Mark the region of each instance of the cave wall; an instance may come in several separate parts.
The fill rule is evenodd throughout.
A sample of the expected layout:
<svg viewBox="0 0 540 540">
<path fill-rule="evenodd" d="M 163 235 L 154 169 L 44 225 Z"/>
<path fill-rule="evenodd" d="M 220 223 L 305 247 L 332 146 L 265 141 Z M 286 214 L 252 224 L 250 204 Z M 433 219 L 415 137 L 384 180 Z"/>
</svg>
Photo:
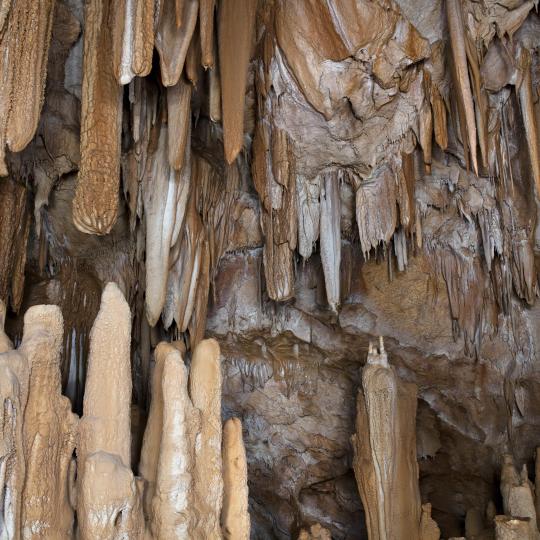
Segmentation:
<svg viewBox="0 0 540 540">
<path fill-rule="evenodd" d="M 540 177 L 539 141 L 540 27 L 536 2 L 516 0 L 326 0 L 197 0 L 89 0 L 10 0 L 0 4 L 0 298 L 7 305 L 6 332 L 17 347 L 22 342 L 24 313 L 35 304 L 57 304 L 63 313 L 64 333 L 60 356 L 61 386 L 77 414 L 82 413 L 91 331 L 106 283 L 115 281 L 131 308 L 132 423 L 134 454 L 139 452 L 151 401 L 152 353 L 159 341 L 181 340 L 188 356 L 204 336 L 215 336 L 221 347 L 223 387 L 222 416 L 242 419 L 247 462 L 252 534 L 259 538 L 291 538 L 318 522 L 336 538 L 367 538 L 364 515 L 353 473 L 351 437 L 355 430 L 356 398 L 369 341 L 381 334 L 398 377 L 418 387 L 417 448 L 422 502 L 429 502 L 444 537 L 463 535 L 466 514 L 472 507 L 483 513 L 491 500 L 502 514 L 499 488 L 501 454 L 510 453 L 532 473 L 534 452 L 540 441 L 538 263 L 540 240 L 537 224 Z"/>
</svg>

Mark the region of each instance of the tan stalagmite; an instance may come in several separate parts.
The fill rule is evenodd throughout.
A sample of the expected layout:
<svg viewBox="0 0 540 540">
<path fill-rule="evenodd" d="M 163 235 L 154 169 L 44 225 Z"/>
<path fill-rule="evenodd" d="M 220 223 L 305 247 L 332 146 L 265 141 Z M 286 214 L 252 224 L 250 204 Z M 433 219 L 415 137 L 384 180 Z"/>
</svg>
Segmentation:
<svg viewBox="0 0 540 540">
<path fill-rule="evenodd" d="M 161 356 L 163 365 L 161 378 L 163 401 L 162 427 L 154 493 L 151 505 L 150 529 L 155 539 L 185 539 L 194 538 L 190 532 L 192 514 L 197 510 L 192 506 L 193 492 L 193 472 L 195 456 L 195 441 L 200 425 L 198 412 L 193 406 L 188 393 L 188 374 L 179 350 L 171 344 L 161 343 L 156 351 L 156 356 Z"/>
<path fill-rule="evenodd" d="M 255 0 L 222 0 L 219 4 L 219 15 L 218 24 L 220 68 L 225 158 L 229 164 L 233 162 L 243 146 L 244 130 L 244 106 L 247 78 L 247 73 L 250 57 L 254 32 L 257 3 Z"/>
<path fill-rule="evenodd" d="M 495 517 L 495 540 L 535 540 L 535 536 L 530 536 L 529 518 L 514 518 L 503 515 Z"/>
<path fill-rule="evenodd" d="M 77 489 L 77 511 L 79 538 L 83 540 L 119 540 L 123 539 L 136 540 L 143 540 L 144 526 L 141 504 L 141 489 L 130 468 L 125 466 L 118 455 L 102 451 L 98 451 L 89 455 L 83 463 L 79 463 L 79 477 Z"/>
<path fill-rule="evenodd" d="M 238 418 L 231 418 L 225 422 L 223 429 L 222 456 L 223 462 L 223 505 L 221 513 L 222 534 L 225 540 L 248 540 L 250 536 L 250 521 L 248 505 L 247 465 L 245 449 L 242 436 L 242 424 Z"/>
<path fill-rule="evenodd" d="M 160 354 L 160 351 L 166 352 L 160 343 L 156 348 L 154 355 L 155 363 L 153 368 L 151 390 L 151 397 L 150 408 L 144 435 L 138 472 L 144 482 L 144 486 L 143 507 L 146 520 L 150 521 L 152 500 L 154 496 L 163 426 L 163 387 L 162 382 L 164 361 L 167 354 Z"/>
<path fill-rule="evenodd" d="M 24 415 L 23 440 L 26 468 L 26 473 L 22 498 L 22 531 L 24 539 L 70 539 L 73 533 L 74 510 L 70 503 L 70 466 L 76 440 L 78 417 L 72 413 L 70 400 L 61 394 L 60 358 L 63 339 L 63 316 L 58 306 L 34 306 L 27 311 L 24 318 L 26 338 L 21 348 L 31 367 L 28 399 Z"/>
<path fill-rule="evenodd" d="M 4 329 L 6 312 L 6 307 L 3 301 L 0 299 L 0 354 L 8 351 L 13 349 L 13 345 L 10 339 L 5 333 Z"/>
<path fill-rule="evenodd" d="M 109 233 L 116 221 L 118 212 L 118 196 L 120 176 L 120 146 L 122 111 L 122 94 L 121 87 L 116 80 L 112 63 L 113 41 L 111 24 L 113 0 L 89 0 L 85 9 L 84 51 L 81 114 L 81 160 L 73 206 L 73 220 L 77 228 L 85 233 L 103 235 Z"/>
<path fill-rule="evenodd" d="M 369 538 L 373 540 L 420 540 L 421 503 L 418 485 L 418 465 L 416 459 L 416 437 L 415 428 L 416 406 L 416 387 L 400 380 L 388 361 L 381 337 L 379 350 L 370 344 L 367 362 L 362 373 L 362 386 L 357 399 L 356 435 L 352 438 L 354 457 L 353 466 L 365 512 Z"/>
<path fill-rule="evenodd" d="M 79 471 L 77 510 L 81 539 L 107 538 L 138 538 L 143 531 L 139 489 L 130 468 L 130 442 L 131 369 L 130 364 L 131 316 L 129 307 L 117 285 L 109 282 L 103 291 L 100 309 L 93 325 L 90 338 L 90 348 L 82 417 L 80 423 L 77 453 Z"/>
<path fill-rule="evenodd" d="M 446 9 L 454 67 L 456 77 L 455 84 L 457 86 L 456 90 L 462 103 L 466 126 L 466 131 L 472 164 L 475 173 L 478 174 L 477 153 L 477 136 L 476 123 L 473 99 L 470 81 L 468 71 L 466 49 L 466 39 L 461 4 L 461 0 L 446 0 Z"/>
<path fill-rule="evenodd" d="M 5 540 L 18 540 L 21 536 L 21 508 L 25 474 L 25 465 L 23 439 L 23 420 L 29 394 L 30 360 L 24 352 L 25 346 L 29 352 L 34 350 L 33 340 L 40 339 L 39 335 L 34 335 L 35 326 L 32 315 L 25 322 L 22 345 L 18 350 L 11 350 L 0 354 L 0 539 Z"/>
<path fill-rule="evenodd" d="M 222 504 L 222 495 L 223 489 L 221 447 L 222 437 L 221 412 L 221 389 L 222 383 L 220 349 L 216 339 L 205 339 L 198 344 L 194 351 L 190 370 L 189 385 L 191 399 L 194 406 L 201 412 L 201 428 L 197 438 L 196 444 L 193 492 L 194 497 L 192 518 L 193 522 L 191 539 L 196 540 L 212 540 L 221 538 L 220 525 L 220 515 Z"/>
<path fill-rule="evenodd" d="M 302 529 L 298 537 L 298 540 L 331 540 L 331 535 L 329 531 L 318 523 L 311 526 L 308 530 Z"/>
<path fill-rule="evenodd" d="M 437 524 L 431 516 L 431 512 L 432 508 L 430 503 L 422 504 L 422 509 L 420 525 L 420 540 L 440 540 L 440 530 Z"/>
</svg>

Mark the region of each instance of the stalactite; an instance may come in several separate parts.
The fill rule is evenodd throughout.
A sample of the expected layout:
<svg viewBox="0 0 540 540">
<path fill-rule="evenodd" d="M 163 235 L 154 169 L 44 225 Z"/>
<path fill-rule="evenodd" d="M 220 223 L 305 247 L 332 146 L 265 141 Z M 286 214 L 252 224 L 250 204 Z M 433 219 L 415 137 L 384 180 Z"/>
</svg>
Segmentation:
<svg viewBox="0 0 540 540">
<path fill-rule="evenodd" d="M 214 68 L 214 20 L 215 0 L 199 0 L 199 14 L 200 38 L 202 57 L 202 64 L 205 69 Z"/>
<path fill-rule="evenodd" d="M 63 328 L 63 321 L 60 309 L 55 306 L 37 306 L 29 309 L 25 315 L 25 332 L 33 336 L 24 341 L 22 349 L 31 368 L 27 405 L 24 412 L 23 435 L 24 458 L 26 463 L 26 470 L 22 500 L 22 522 L 23 538 L 29 539 L 48 538 L 71 538 L 73 534 L 74 510 L 70 502 L 72 488 L 70 474 L 71 460 L 75 446 L 78 418 L 71 411 L 71 405 L 68 399 L 61 395 L 60 362 Z"/>
<path fill-rule="evenodd" d="M 538 136 L 537 121 L 534 109 L 533 91 L 531 80 L 531 65 L 530 54 L 526 49 L 522 49 L 520 55 L 519 61 L 523 70 L 523 78 L 519 88 L 519 99 L 521 107 L 523 122 L 525 126 L 526 136 L 532 172 L 532 178 L 535 184 L 537 197 L 540 196 L 540 141 Z"/>
<path fill-rule="evenodd" d="M 0 297 L 5 299 L 6 304 L 10 304 L 13 310 L 17 312 L 22 304 L 25 277 L 25 266 L 27 254 L 27 245 L 30 228 L 30 214 L 27 201 L 27 189 L 21 184 L 9 178 L 0 179 L 0 199 L 2 203 L 0 207 Z"/>
<path fill-rule="evenodd" d="M 242 424 L 238 418 L 231 418 L 225 422 L 223 429 L 223 447 L 222 451 L 223 467 L 223 507 L 221 513 L 221 518 L 223 538 L 227 540 L 248 540 L 250 536 L 250 521 L 248 509 L 247 463 L 245 450 L 242 435 Z"/>
<path fill-rule="evenodd" d="M 195 463 L 193 479 L 193 520 L 191 528 L 191 538 L 198 540 L 215 539 L 221 538 L 220 525 L 223 486 L 221 449 L 222 437 L 221 412 L 221 391 L 222 383 L 220 349 L 218 343 L 213 339 L 207 339 L 199 343 L 194 351 L 190 371 L 189 386 L 190 394 L 193 404 L 201 413 L 201 429 L 198 435 L 195 450 Z"/>
<path fill-rule="evenodd" d="M 228 163 L 233 162 L 243 146 L 244 132 L 244 106 L 247 77 L 247 72 L 251 51 L 254 32 L 256 8 L 257 6 L 254 0 L 224 0 L 219 3 L 219 15 L 218 24 L 220 68 L 224 140 L 225 157 Z"/>
<path fill-rule="evenodd" d="M 466 49 L 466 41 L 461 4 L 460 0 L 448 0 L 446 3 L 446 10 L 450 35 L 450 40 L 456 77 L 455 86 L 462 104 L 466 126 L 466 131 L 472 164 L 476 174 L 478 174 L 477 151 L 476 152 L 477 138 L 477 133 L 474 106 L 469 76 L 468 71 Z"/>
<path fill-rule="evenodd" d="M 80 424 L 77 448 L 78 480 L 77 515 L 81 539 L 108 538 L 140 538 L 143 530 L 139 488 L 131 470 L 131 444 L 130 421 L 131 385 L 130 351 L 131 333 L 131 316 L 128 304 L 115 283 L 108 283 L 103 292 L 100 310 L 92 327 L 83 412 Z M 103 377 L 103 373 L 108 373 L 109 377 Z"/>
<path fill-rule="evenodd" d="M 356 195 L 356 216 L 359 232 L 361 247 L 365 257 L 372 248 L 376 248 L 380 242 L 388 243 L 392 237 L 397 224 L 397 214 L 394 175 L 388 166 L 384 165 L 376 171 L 357 188 Z"/>
<path fill-rule="evenodd" d="M 362 372 L 362 390 L 358 391 L 356 434 L 352 439 L 355 455 L 353 465 L 366 516 L 369 538 L 387 538 L 420 539 L 421 505 L 418 484 L 418 465 L 416 461 L 415 419 L 416 413 L 416 386 L 401 382 L 393 368 L 389 366 L 386 353 L 381 339 L 379 351 L 370 344 L 367 363 Z"/>
<path fill-rule="evenodd" d="M 168 119 L 168 153 L 169 165 L 176 170 L 181 170 L 183 165 L 186 152 L 186 145 L 188 145 L 188 138 L 191 132 L 190 127 L 190 118 L 191 110 L 190 106 L 191 92 L 191 85 L 180 79 L 176 85 L 168 88 L 167 93 Z"/>
<path fill-rule="evenodd" d="M 142 189 L 146 226 L 146 293 L 145 306 L 147 318 L 150 325 L 154 326 L 158 321 L 166 299 L 167 278 L 169 267 L 169 254 L 177 221 L 177 215 L 182 206 L 178 204 L 178 195 L 180 180 L 180 174 L 169 167 L 168 159 L 167 128 L 165 124 L 161 126 L 156 150 L 149 160 Z"/>
<path fill-rule="evenodd" d="M 337 312 L 337 308 L 340 301 L 340 277 L 341 255 L 341 214 L 340 185 L 341 179 L 339 174 L 326 174 L 324 177 L 324 184 L 321 191 L 320 216 L 320 229 L 321 257 L 325 279 L 327 299 L 330 306 L 334 312 Z"/>
<path fill-rule="evenodd" d="M 188 49 L 197 21 L 199 6 L 199 0 L 186 0 L 180 3 L 181 9 L 181 24 L 177 25 L 176 6 L 175 0 L 163 0 L 160 16 L 155 39 L 155 46 L 160 56 L 161 78 L 164 86 L 168 87 L 176 85 L 180 79 Z"/>
<path fill-rule="evenodd" d="M 120 0 L 115 3 L 113 12 L 115 17 L 113 43 L 114 72 L 118 83 L 124 85 L 129 83 L 136 76 L 144 77 L 149 74 L 152 66 L 152 55 L 154 44 L 154 8 L 155 0 Z"/>
<path fill-rule="evenodd" d="M 41 2 L 33 2 L 29 0 L 20 0 L 16 2 L 5 2 L 0 7 L 0 72 L 2 76 L 0 82 L 0 176 L 8 175 L 4 159 L 6 142 L 12 152 L 20 152 L 29 144 L 37 129 L 44 98 L 47 62 L 55 4 L 55 0 L 48 0 Z"/>
<path fill-rule="evenodd" d="M 81 115 L 81 161 L 73 207 L 73 219 L 77 228 L 85 233 L 103 235 L 110 232 L 117 219 L 119 202 L 118 195 L 120 176 L 120 144 L 122 113 L 122 91 L 114 76 L 112 61 L 112 29 L 109 23 L 112 6 L 111 0 L 92 0 L 86 4 L 85 12 L 84 53 Z"/>
</svg>

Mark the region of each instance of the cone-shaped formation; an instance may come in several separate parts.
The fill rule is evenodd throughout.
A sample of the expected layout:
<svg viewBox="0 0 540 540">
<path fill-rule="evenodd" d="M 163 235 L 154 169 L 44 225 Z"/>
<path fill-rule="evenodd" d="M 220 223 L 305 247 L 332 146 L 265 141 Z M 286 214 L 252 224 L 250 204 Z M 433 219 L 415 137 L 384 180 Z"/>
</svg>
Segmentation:
<svg viewBox="0 0 540 540">
<path fill-rule="evenodd" d="M 128 304 L 116 284 L 108 283 L 103 292 L 100 309 L 92 328 L 90 339 L 90 349 L 82 418 L 80 422 L 79 439 L 77 446 L 78 484 L 77 513 L 80 537 L 84 539 L 107 538 L 141 538 L 143 531 L 142 512 L 139 489 L 130 467 L 130 448 L 131 444 L 130 421 L 131 387 L 130 351 L 131 337 L 131 315 Z"/>
<path fill-rule="evenodd" d="M 430 533 L 424 517 L 424 527 L 421 522 L 421 503 L 418 482 L 418 465 L 416 459 L 416 385 L 402 382 L 388 362 L 381 337 L 379 349 L 370 345 L 367 361 L 362 373 L 362 387 L 359 391 L 357 401 L 356 435 L 352 439 L 355 454 L 353 465 L 360 494 L 366 514 L 366 522 L 370 539 L 393 539 L 422 540 L 422 532 Z"/>
<path fill-rule="evenodd" d="M 254 33 L 257 4 L 256 0 L 221 0 L 219 4 L 219 48 L 222 102 L 225 158 L 229 164 L 233 162 L 243 146 L 244 130 L 244 106 L 247 78 L 247 73 Z"/>
<path fill-rule="evenodd" d="M 23 341 L 21 349 L 31 366 L 28 399 L 24 415 L 23 444 L 25 454 L 26 472 L 22 500 L 23 538 L 72 538 L 75 511 L 71 505 L 72 491 L 71 462 L 76 440 L 78 417 L 72 413 L 69 399 L 61 394 L 60 359 L 63 340 L 63 319 L 60 309 L 55 306 L 34 306 L 25 313 L 25 332 L 29 337 Z"/>
<path fill-rule="evenodd" d="M 0 353 L 0 472 L 0 538 L 8 540 L 22 538 L 71 538 L 73 534 L 72 479 L 71 459 L 75 445 L 78 418 L 73 414 L 68 400 L 61 395 L 60 380 L 60 353 L 63 335 L 63 322 L 60 310 L 54 306 L 34 306 L 25 313 L 23 338 L 20 348 Z"/>
<path fill-rule="evenodd" d="M 222 451 L 223 467 L 223 505 L 221 515 L 221 519 L 223 538 L 227 540 L 248 540 L 250 536 L 250 520 L 248 508 L 247 461 L 242 435 L 242 424 L 238 418 L 231 418 L 225 422 L 223 429 L 223 447 Z"/>
</svg>

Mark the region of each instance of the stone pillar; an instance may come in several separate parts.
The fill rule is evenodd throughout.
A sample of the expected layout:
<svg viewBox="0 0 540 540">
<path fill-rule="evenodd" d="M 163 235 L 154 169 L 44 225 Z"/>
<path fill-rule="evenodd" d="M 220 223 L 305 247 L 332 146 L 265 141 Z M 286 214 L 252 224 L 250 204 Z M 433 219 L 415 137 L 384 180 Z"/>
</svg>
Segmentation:
<svg viewBox="0 0 540 540">
<path fill-rule="evenodd" d="M 247 460 L 242 435 L 242 424 L 238 418 L 231 418 L 225 422 L 223 430 L 223 444 L 222 448 L 223 468 L 223 506 L 221 514 L 222 532 L 225 540 L 250 540 L 250 520 L 248 508 Z"/>
<path fill-rule="evenodd" d="M 194 493 L 194 503 L 192 536 L 193 540 L 213 540 L 221 538 L 220 518 L 223 488 L 221 446 L 222 440 L 221 401 L 221 387 L 222 383 L 220 353 L 220 347 L 215 339 L 205 339 L 198 344 L 194 351 L 191 366 L 189 382 L 190 395 L 194 406 L 201 412 L 201 428 L 195 444 Z"/>
<path fill-rule="evenodd" d="M 415 424 L 417 391 L 415 385 L 402 382 L 388 362 L 381 337 L 379 351 L 370 344 L 367 361 L 362 374 L 362 387 L 359 391 L 357 401 L 356 435 L 352 439 L 354 454 L 353 466 L 365 512 L 369 538 L 373 540 L 420 540 L 421 503 L 418 482 L 418 467 L 416 459 L 416 441 Z"/>
<path fill-rule="evenodd" d="M 74 510 L 70 502 L 70 474 L 71 462 L 76 440 L 78 417 L 72 413 L 70 400 L 61 394 L 60 356 L 63 339 L 63 321 L 61 310 L 55 306 L 37 306 L 29 308 L 25 316 L 25 339 L 21 348 L 31 367 L 28 400 L 24 414 L 23 441 L 26 472 L 22 500 L 22 534 L 25 539 L 51 538 L 60 539 L 70 539 L 73 535 Z"/>
<path fill-rule="evenodd" d="M 108 283 L 103 292 L 100 308 L 91 332 L 87 376 L 77 452 L 79 470 L 77 512 L 81 540 L 128 538 L 134 540 L 141 537 L 144 531 L 139 488 L 130 468 L 130 447 L 131 443 L 130 422 L 131 388 L 130 350 L 131 336 L 131 316 L 129 306 L 115 283 Z"/>
</svg>

